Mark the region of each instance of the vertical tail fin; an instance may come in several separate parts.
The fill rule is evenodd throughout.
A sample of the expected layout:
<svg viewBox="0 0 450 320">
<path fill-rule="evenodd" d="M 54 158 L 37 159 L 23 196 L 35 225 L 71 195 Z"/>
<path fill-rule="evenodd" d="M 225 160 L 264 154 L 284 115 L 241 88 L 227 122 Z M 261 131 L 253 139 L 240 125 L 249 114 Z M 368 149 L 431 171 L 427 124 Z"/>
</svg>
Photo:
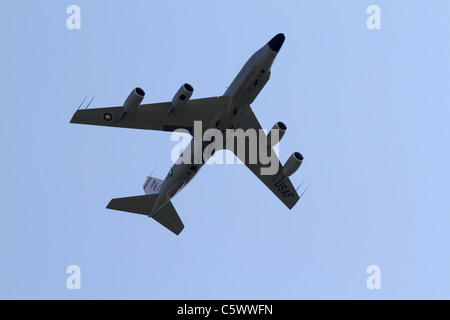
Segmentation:
<svg viewBox="0 0 450 320">
<path fill-rule="evenodd" d="M 159 192 L 162 186 L 163 182 L 163 180 L 148 176 L 143 186 L 143 187 L 145 194 L 149 195 L 152 194 L 159 194 Z"/>
</svg>

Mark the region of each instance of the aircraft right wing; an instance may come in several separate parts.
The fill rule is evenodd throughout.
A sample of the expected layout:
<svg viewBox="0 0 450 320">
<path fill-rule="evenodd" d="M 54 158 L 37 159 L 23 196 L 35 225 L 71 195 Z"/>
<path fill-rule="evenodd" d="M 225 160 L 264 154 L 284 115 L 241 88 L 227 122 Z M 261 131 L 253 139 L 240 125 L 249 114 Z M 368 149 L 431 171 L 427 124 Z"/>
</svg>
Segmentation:
<svg viewBox="0 0 450 320">
<path fill-rule="evenodd" d="M 169 113 L 171 106 L 170 102 L 147 104 L 140 105 L 136 111 L 122 115 L 123 107 L 109 107 L 103 108 L 81 109 L 77 110 L 73 116 L 70 122 L 74 123 L 115 127 L 119 127 L 139 129 L 168 131 L 172 132 L 178 129 L 187 129 L 191 134 L 194 126 L 194 121 L 202 121 L 203 129 L 207 126 L 221 110 L 224 105 L 228 102 L 228 97 L 222 96 L 220 97 L 215 97 L 189 100 L 185 106 Z"/>
<path fill-rule="evenodd" d="M 260 160 L 260 149 L 259 138 L 268 138 L 265 134 L 263 136 L 257 135 L 256 150 L 258 156 L 256 156 L 256 161 L 251 161 L 251 151 L 249 143 L 245 143 L 245 151 L 240 154 L 238 145 L 236 145 L 237 141 L 235 138 L 234 143 L 227 141 L 227 149 L 231 149 L 229 146 L 233 147 L 231 151 L 268 187 L 289 209 L 293 208 L 300 198 L 289 177 L 285 177 L 281 174 L 283 167 L 275 153 L 274 149 L 269 147 L 268 152 L 271 156 L 272 161 L 275 161 L 276 170 L 268 170 L 269 174 L 264 174 L 264 170 L 269 168 L 271 164 L 263 164 Z M 246 132 L 249 129 L 254 129 L 257 133 L 262 128 L 251 107 L 249 105 L 240 116 L 235 129 L 241 129 Z"/>
</svg>

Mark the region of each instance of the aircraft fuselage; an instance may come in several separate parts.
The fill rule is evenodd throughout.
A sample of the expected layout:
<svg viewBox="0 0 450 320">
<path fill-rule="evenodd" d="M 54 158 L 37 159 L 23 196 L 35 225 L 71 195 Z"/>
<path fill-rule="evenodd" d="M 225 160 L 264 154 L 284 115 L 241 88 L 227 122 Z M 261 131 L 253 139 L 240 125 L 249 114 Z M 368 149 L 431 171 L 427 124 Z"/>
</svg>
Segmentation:
<svg viewBox="0 0 450 320">
<path fill-rule="evenodd" d="M 216 128 L 224 133 L 226 129 L 233 129 L 235 124 L 239 119 L 241 112 L 254 101 L 270 78 L 272 65 L 284 41 L 284 34 L 278 34 L 264 46 L 252 55 L 243 67 L 225 92 L 223 96 L 228 97 L 229 101 L 209 125 L 202 129 L 205 131 L 211 128 Z M 203 155 L 203 151 L 210 142 L 195 142 L 194 137 L 185 149 L 190 149 L 191 159 L 190 163 L 176 163 L 170 170 L 164 181 L 157 199 L 151 211 L 150 216 L 154 214 L 161 208 L 185 186 L 188 184 L 208 159 L 202 159 L 200 163 L 196 164 L 194 160 L 195 155 L 199 154 Z"/>
</svg>

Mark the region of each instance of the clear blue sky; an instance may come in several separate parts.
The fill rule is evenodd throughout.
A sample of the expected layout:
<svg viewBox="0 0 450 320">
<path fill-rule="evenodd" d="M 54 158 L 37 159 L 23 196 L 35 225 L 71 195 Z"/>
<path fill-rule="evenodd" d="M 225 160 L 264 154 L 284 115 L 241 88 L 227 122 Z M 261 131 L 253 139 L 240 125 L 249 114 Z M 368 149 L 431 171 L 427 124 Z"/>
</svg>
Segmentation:
<svg viewBox="0 0 450 320">
<path fill-rule="evenodd" d="M 36 1 L 6 1 L 0 12 L 1 57 L 0 87 L 1 125 L 0 200 L 0 298 L 123 299 L 275 299 L 329 298 L 350 299 L 450 298 L 450 41 L 450 1 L 254 1 Z M 165 176 L 171 164 L 170 155 L 174 144 L 167 133 L 68 124 L 73 113 L 87 93 L 95 97 L 92 107 L 121 105 L 133 87 L 140 86 L 146 90 L 145 103 L 169 101 L 183 82 L 190 82 L 195 88 L 194 98 L 221 95 L 248 58 L 278 32 L 286 33 L 286 41 L 273 67 L 272 78 L 252 106 L 265 129 L 281 119 L 289 126 L 279 150 L 282 162 L 294 151 L 301 151 L 306 161 L 292 179 L 296 185 L 304 180 L 313 185 L 291 212 L 243 165 L 205 166 L 191 183 L 173 201 L 186 227 L 178 238 L 152 220 L 145 217 L 104 209 L 111 198 L 141 194 L 145 178 L 157 164 L 157 175 Z M 73 3 L 81 8 L 81 30 L 68 30 L 66 8 Z M 381 8 L 381 30 L 368 30 L 366 8 L 373 3 Z M 67 266 L 78 265 L 81 269 L 81 290 L 67 290 Z M 381 290 L 368 290 L 366 267 L 377 264 L 381 270 Z"/>
</svg>

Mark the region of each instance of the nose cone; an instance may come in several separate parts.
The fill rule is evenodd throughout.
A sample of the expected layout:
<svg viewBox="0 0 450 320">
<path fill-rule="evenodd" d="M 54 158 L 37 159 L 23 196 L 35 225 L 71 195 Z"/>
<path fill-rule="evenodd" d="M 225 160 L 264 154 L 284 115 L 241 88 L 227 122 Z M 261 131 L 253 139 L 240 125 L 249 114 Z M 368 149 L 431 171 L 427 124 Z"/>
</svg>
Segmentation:
<svg viewBox="0 0 450 320">
<path fill-rule="evenodd" d="M 273 51 L 278 52 L 282 46 L 285 40 L 285 36 L 283 33 L 279 33 L 268 42 L 268 45 Z"/>
</svg>

